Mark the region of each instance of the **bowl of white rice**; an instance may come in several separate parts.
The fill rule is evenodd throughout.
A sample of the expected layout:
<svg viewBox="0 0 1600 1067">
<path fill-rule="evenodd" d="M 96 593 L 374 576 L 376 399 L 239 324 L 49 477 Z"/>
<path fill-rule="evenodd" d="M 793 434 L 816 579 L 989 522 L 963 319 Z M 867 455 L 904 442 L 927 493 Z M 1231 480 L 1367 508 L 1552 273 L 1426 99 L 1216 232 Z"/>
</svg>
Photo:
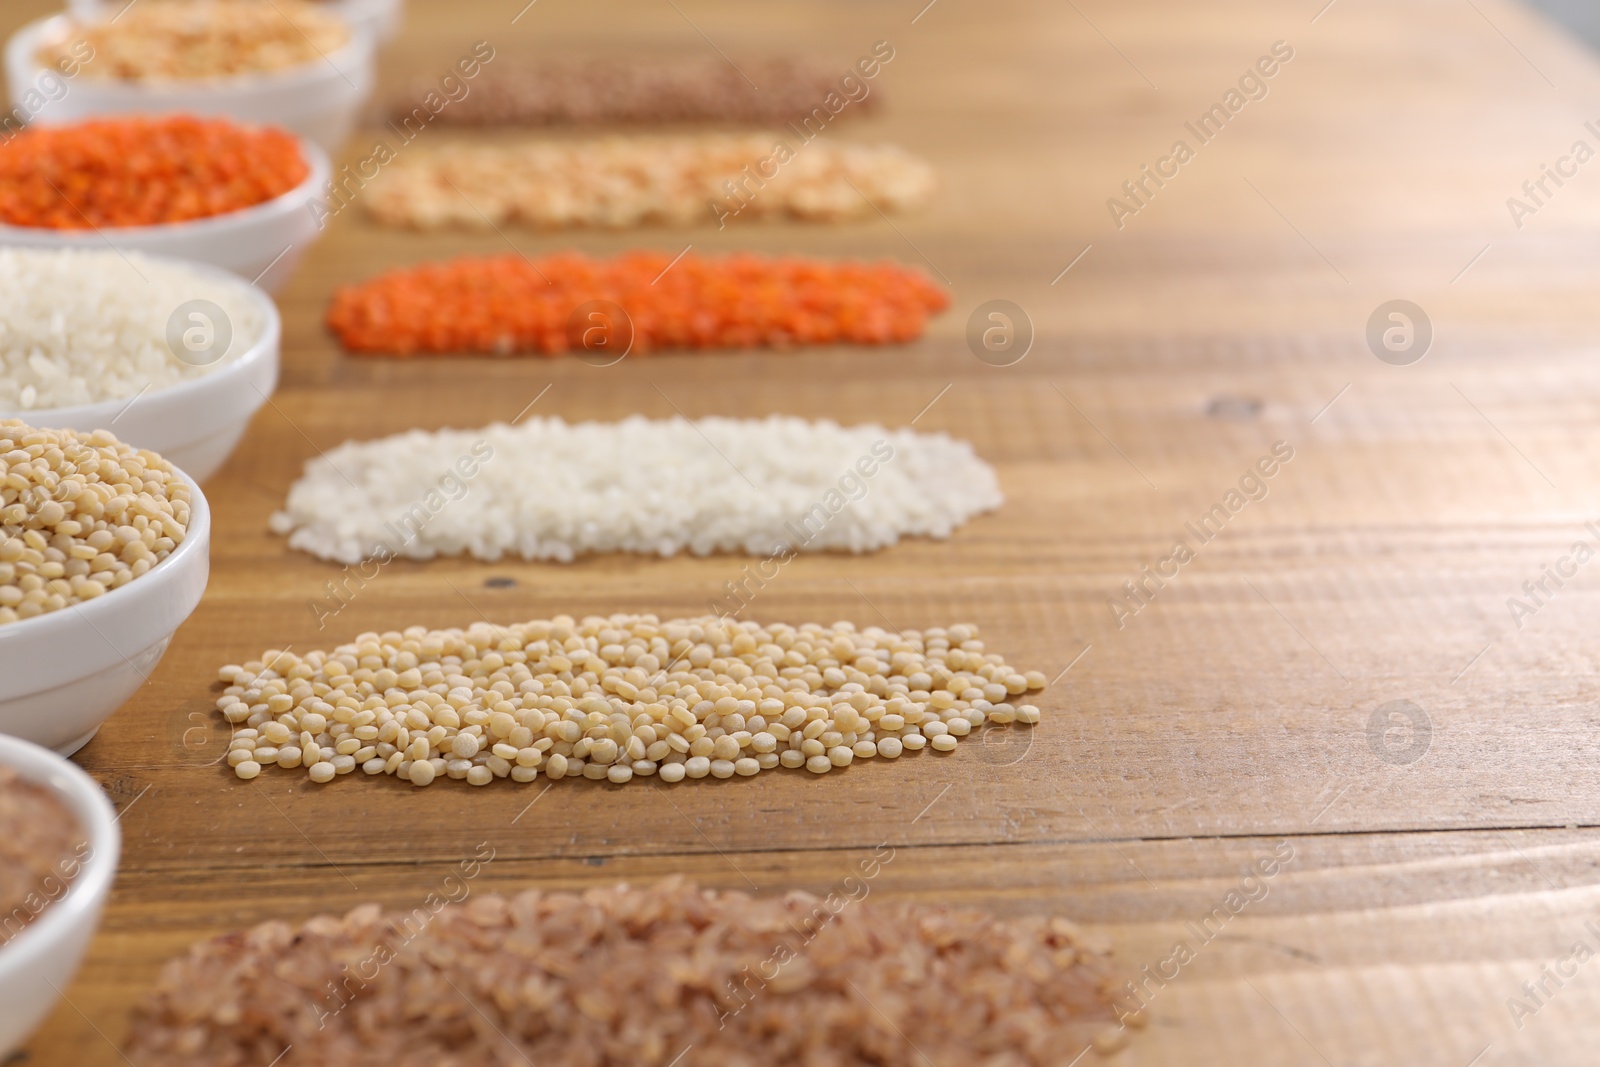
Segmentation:
<svg viewBox="0 0 1600 1067">
<path fill-rule="evenodd" d="M 253 415 L 270 397 L 277 382 L 281 326 L 276 306 L 265 292 L 235 275 L 208 265 L 105 248 L 94 250 L 0 247 L 0 417 L 16 417 L 38 427 L 112 431 L 122 440 L 161 454 L 199 483 L 210 477 L 232 453 Z"/>
</svg>

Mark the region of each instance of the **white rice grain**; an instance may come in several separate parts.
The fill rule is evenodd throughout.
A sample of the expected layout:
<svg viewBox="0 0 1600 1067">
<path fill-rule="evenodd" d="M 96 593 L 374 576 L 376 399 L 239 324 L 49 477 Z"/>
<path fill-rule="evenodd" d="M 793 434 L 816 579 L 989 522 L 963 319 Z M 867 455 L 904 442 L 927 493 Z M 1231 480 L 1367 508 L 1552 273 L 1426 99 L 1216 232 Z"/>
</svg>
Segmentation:
<svg viewBox="0 0 1600 1067">
<path fill-rule="evenodd" d="M 1003 500 L 994 471 L 966 442 L 944 435 L 774 416 L 764 419 L 649 420 L 635 415 L 618 423 L 567 423 L 558 418 L 534 418 L 514 427 L 499 423 L 480 430 L 413 431 L 369 442 L 349 442 L 309 462 L 271 526 L 299 550 L 347 564 L 389 556 L 420 559 L 468 554 L 490 561 L 507 556 L 567 562 L 591 553 L 696 554 L 733 551 L 766 557 L 787 545 L 798 551 L 874 551 L 908 536 L 944 538 L 973 515 L 997 508 Z"/>
<path fill-rule="evenodd" d="M 265 327 L 245 281 L 224 279 L 176 263 L 153 260 L 130 251 L 0 248 L 0 416 L 128 398 L 144 390 L 157 391 L 211 372 L 249 349 Z M 182 304 L 205 299 L 221 307 L 230 320 L 233 337 L 223 357 L 203 367 L 177 359 L 167 343 L 168 320 Z"/>
</svg>

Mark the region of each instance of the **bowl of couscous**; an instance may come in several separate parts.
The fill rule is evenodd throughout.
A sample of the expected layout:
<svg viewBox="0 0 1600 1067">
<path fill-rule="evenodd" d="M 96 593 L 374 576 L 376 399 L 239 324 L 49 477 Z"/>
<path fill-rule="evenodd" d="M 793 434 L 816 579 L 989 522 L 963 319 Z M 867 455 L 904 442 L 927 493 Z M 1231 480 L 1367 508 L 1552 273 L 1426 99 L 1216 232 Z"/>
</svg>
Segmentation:
<svg viewBox="0 0 1600 1067">
<path fill-rule="evenodd" d="M 124 444 L 109 432 L 40 429 L 17 420 L 0 420 L 0 580 L 0 733 L 23 738 L 68 756 L 89 741 L 103 722 L 149 678 L 178 628 L 199 603 L 209 576 L 210 515 L 199 486 L 157 454 Z"/>
</svg>

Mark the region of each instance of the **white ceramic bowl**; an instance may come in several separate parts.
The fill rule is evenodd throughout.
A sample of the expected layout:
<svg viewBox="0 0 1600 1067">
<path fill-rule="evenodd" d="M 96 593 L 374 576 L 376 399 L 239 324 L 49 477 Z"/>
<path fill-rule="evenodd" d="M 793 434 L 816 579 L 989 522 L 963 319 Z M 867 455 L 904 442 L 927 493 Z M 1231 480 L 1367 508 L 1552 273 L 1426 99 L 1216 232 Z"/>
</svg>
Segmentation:
<svg viewBox="0 0 1600 1067">
<path fill-rule="evenodd" d="M 88 842 L 77 871 L 60 898 L 53 901 L 35 919 L 0 948 L 0 1059 L 7 1058 L 28 1039 L 68 986 L 97 927 L 112 885 L 120 856 L 120 833 L 112 807 L 98 784 L 78 767 L 41 747 L 15 738 L 0 737 L 0 764 L 14 769 L 22 778 L 43 785 L 74 815 Z"/>
<path fill-rule="evenodd" d="M 403 19 L 404 9 L 404 0 L 332 0 L 327 6 L 343 15 L 352 26 L 363 27 L 371 31 L 378 41 L 388 41 L 396 34 Z"/>
<path fill-rule="evenodd" d="M 199 603 L 209 576 L 210 513 L 205 497 L 191 480 L 191 520 L 184 539 L 168 557 L 140 577 L 93 600 L 58 611 L 0 625 L 0 734 L 20 737 L 68 756 L 89 741 L 103 722 L 141 686 L 162 657 L 177 629 Z"/>
<path fill-rule="evenodd" d="M 103 249 L 109 244 L 120 251 L 134 251 L 209 264 L 253 280 L 269 291 L 276 291 L 288 279 L 299 260 L 320 235 L 321 228 L 310 204 L 319 197 L 331 171 L 327 155 L 316 144 L 301 138 L 299 145 L 310 172 L 297 187 L 271 200 L 226 214 L 176 223 L 78 230 L 0 225 L 0 246 Z"/>
<path fill-rule="evenodd" d="M 91 78 L 82 73 L 66 81 L 67 91 L 58 99 L 46 102 L 30 120 L 52 126 L 92 116 L 136 113 L 149 114 L 178 112 L 228 116 L 245 122 L 277 125 L 313 141 L 327 151 L 336 151 L 348 135 L 373 86 L 375 51 L 373 31 L 352 25 L 350 42 L 321 59 L 285 71 L 220 78 L 153 83 Z M 58 15 L 26 24 L 11 37 L 5 47 L 6 78 L 12 101 L 22 100 L 48 69 L 35 58 L 41 43 L 66 38 L 74 21 L 70 15 Z"/>
<path fill-rule="evenodd" d="M 225 462 L 246 430 L 253 413 L 267 403 L 276 386 L 280 354 L 281 322 L 275 303 L 264 292 L 223 271 L 196 264 L 184 264 L 192 269 L 224 278 L 247 289 L 248 298 L 255 303 L 262 322 L 262 333 L 246 350 L 202 376 L 137 396 L 131 403 L 125 397 L 82 406 L 0 411 L 0 417 L 17 418 L 39 428 L 87 430 L 108 429 L 124 442 L 157 452 L 197 483 L 206 481 Z"/>
<path fill-rule="evenodd" d="M 368 29 L 381 41 L 391 40 L 403 17 L 403 0 L 323 0 L 320 6 L 341 16 L 352 26 Z M 104 0 L 68 0 L 67 10 L 80 21 L 88 21 L 107 14 L 114 14 L 128 0 L 117 0 L 109 4 Z"/>
</svg>

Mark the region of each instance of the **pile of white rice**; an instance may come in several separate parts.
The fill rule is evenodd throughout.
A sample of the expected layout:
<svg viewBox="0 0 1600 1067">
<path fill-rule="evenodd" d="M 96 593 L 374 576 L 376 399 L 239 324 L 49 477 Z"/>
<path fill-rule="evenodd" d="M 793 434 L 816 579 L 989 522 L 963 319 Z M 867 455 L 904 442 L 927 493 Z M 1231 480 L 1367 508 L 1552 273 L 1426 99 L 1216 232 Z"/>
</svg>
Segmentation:
<svg viewBox="0 0 1600 1067">
<path fill-rule="evenodd" d="M 558 418 L 534 418 L 515 426 L 496 424 L 480 430 L 414 431 L 370 442 L 349 442 L 308 463 L 271 526 L 297 549 L 346 564 L 395 556 L 423 559 L 467 553 L 489 561 L 508 556 L 566 562 L 587 554 L 621 552 L 660 555 L 742 552 L 767 557 L 783 550 L 872 552 L 908 536 L 946 537 L 970 516 L 999 507 L 1003 499 L 994 471 L 966 442 L 948 436 L 777 416 L 764 419 L 651 420 L 636 416 L 617 423 L 567 423 Z"/>
<path fill-rule="evenodd" d="M 0 248 L 0 415 L 131 398 L 147 388 L 156 391 L 211 372 L 247 350 L 265 327 L 248 286 L 167 262 L 152 260 L 130 251 Z M 181 304 L 205 299 L 221 307 L 231 320 L 232 340 L 222 358 L 204 367 L 180 361 L 167 345 L 168 320 Z"/>
</svg>

